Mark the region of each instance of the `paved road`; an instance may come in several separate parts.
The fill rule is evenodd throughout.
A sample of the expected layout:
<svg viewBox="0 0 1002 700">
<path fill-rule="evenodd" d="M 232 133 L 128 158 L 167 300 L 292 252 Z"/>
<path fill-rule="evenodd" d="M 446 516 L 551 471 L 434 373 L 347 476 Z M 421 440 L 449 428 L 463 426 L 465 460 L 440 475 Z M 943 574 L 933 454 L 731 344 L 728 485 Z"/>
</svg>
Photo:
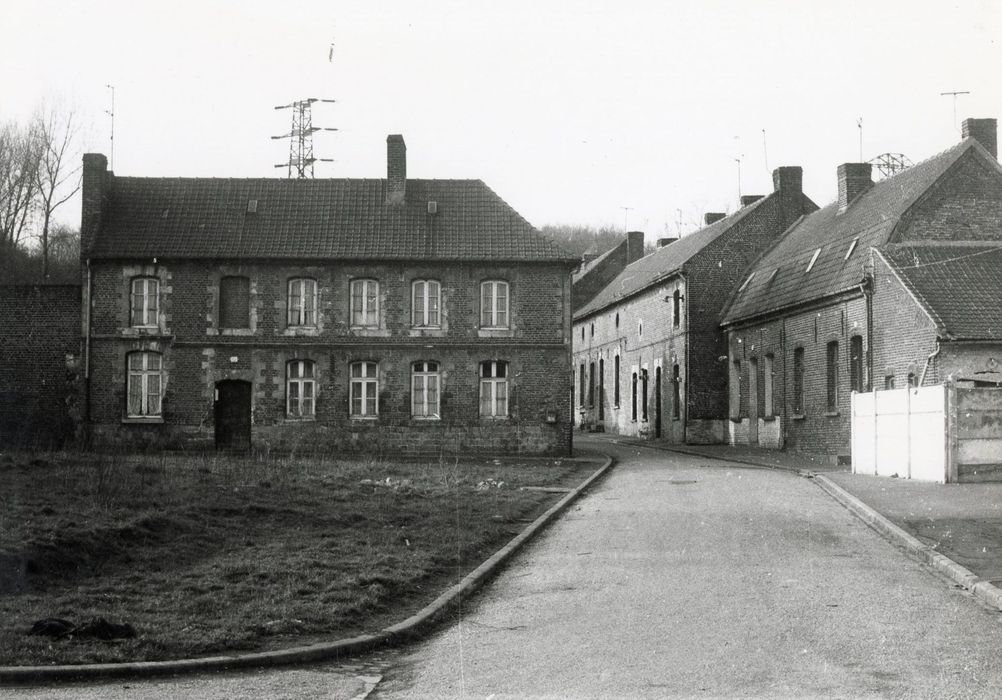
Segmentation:
<svg viewBox="0 0 1002 700">
<path fill-rule="evenodd" d="M 508 569 L 470 603 L 460 623 L 446 627 L 426 641 L 370 659 L 362 665 L 278 671 L 195 679 L 15 691 L 10 697 L 178 697 L 444 698 L 531 697 L 899 697 L 904 698 L 999 697 L 1002 667 L 997 661 L 1002 637 L 999 617 L 875 535 L 810 481 L 795 474 L 748 469 L 713 460 L 603 443 L 621 459 L 613 473 L 509 564 Z"/>
</svg>

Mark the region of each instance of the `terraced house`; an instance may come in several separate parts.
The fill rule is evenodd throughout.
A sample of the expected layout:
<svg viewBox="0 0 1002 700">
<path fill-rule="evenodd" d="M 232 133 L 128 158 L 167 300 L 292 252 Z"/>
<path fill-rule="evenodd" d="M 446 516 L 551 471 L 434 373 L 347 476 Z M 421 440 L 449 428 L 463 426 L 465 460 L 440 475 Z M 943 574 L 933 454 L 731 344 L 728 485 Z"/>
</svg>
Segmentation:
<svg viewBox="0 0 1002 700">
<path fill-rule="evenodd" d="M 664 439 L 674 443 L 722 443 L 726 441 L 727 395 L 726 340 L 719 326 L 720 313 L 729 296 L 755 258 L 801 216 L 817 208 L 802 192 L 802 168 L 790 165 L 773 171 L 774 191 L 767 196 L 742 196 L 742 207 L 732 215 L 706 214 L 706 227 L 660 247 L 654 253 L 629 262 L 588 301 L 574 311 L 574 352 L 576 400 L 579 426 L 617 433 Z M 579 298 L 591 297 L 590 267 L 578 274 Z"/>
<path fill-rule="evenodd" d="M 997 160 L 997 120 L 971 118 L 963 122 L 963 140 L 944 152 L 879 182 L 873 182 L 870 163 L 848 163 L 838 166 L 838 200 L 797 222 L 752 268 L 736 292 L 722 321 L 728 335 L 730 441 L 826 454 L 842 461 L 850 460 L 850 393 L 937 384 L 950 377 L 973 386 L 999 384 L 1002 359 L 1002 171 Z"/>
<path fill-rule="evenodd" d="M 396 134 L 387 138 L 387 179 L 212 179 L 119 177 L 108 171 L 104 155 L 84 156 L 82 250 L 85 272 L 83 320 L 87 385 L 86 417 L 95 443 L 213 444 L 227 448 L 268 447 L 317 450 L 490 451 L 560 454 L 570 450 L 570 271 L 576 261 L 547 240 L 480 180 L 407 179 L 404 139 Z"/>
</svg>

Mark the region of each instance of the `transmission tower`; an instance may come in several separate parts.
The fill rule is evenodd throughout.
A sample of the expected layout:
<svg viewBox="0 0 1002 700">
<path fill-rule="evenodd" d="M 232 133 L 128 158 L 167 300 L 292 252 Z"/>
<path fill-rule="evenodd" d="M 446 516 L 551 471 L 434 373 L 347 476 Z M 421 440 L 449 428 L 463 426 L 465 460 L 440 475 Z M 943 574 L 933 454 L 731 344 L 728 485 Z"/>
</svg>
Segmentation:
<svg viewBox="0 0 1002 700">
<path fill-rule="evenodd" d="M 326 103 L 335 103 L 333 99 L 308 98 L 283 105 L 275 106 L 276 110 L 291 109 L 291 128 L 288 133 L 270 137 L 274 140 L 289 138 L 289 156 L 287 162 L 276 164 L 276 168 L 287 168 L 288 178 L 314 178 L 314 163 L 318 161 L 323 162 L 333 162 L 332 158 L 318 158 L 314 156 L 313 133 L 320 131 L 337 131 L 336 128 L 312 126 L 312 105 L 317 102 Z"/>
<path fill-rule="evenodd" d="M 882 178 L 890 177 L 904 170 L 913 165 L 912 161 L 908 157 L 901 153 L 885 153 L 877 156 L 868 162 L 876 167 Z"/>
</svg>

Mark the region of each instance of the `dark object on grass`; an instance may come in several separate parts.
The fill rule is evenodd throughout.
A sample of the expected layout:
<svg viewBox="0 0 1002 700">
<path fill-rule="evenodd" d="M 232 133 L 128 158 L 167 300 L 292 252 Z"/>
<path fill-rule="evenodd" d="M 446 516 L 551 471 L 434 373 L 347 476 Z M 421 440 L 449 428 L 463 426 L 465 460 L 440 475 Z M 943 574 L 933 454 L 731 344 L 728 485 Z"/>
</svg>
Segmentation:
<svg viewBox="0 0 1002 700">
<path fill-rule="evenodd" d="M 98 617 L 91 620 L 77 629 L 74 634 L 76 637 L 92 637 L 107 641 L 118 639 L 132 638 L 136 637 L 136 630 L 131 624 L 125 623 L 116 623 L 110 622 L 103 618 Z"/>
<path fill-rule="evenodd" d="M 66 620 L 58 618 L 47 618 L 36 621 L 33 625 L 28 634 L 47 636 L 57 639 L 71 635 L 76 629 L 74 624 Z"/>
</svg>

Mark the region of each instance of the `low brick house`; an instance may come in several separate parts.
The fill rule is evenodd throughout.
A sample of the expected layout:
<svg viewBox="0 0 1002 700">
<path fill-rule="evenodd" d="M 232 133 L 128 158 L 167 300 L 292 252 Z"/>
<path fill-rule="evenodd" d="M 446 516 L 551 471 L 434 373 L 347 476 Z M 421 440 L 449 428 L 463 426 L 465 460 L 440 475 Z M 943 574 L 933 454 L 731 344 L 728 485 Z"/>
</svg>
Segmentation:
<svg viewBox="0 0 1002 700">
<path fill-rule="evenodd" d="M 850 392 L 938 383 L 949 375 L 968 378 L 1001 362 L 998 289 L 1002 268 L 996 248 L 1002 244 L 1002 173 L 997 160 L 997 131 L 995 119 L 970 119 L 963 122 L 963 140 L 945 152 L 874 184 L 869 163 L 847 163 L 838 167 L 839 200 L 804 218 L 755 264 L 732 299 L 722 321 L 728 336 L 730 443 L 791 448 L 850 460 Z"/>
<path fill-rule="evenodd" d="M 407 179 L 404 139 L 388 137 L 387 179 L 210 179 L 118 177 L 108 171 L 105 157 L 96 153 L 84 156 L 82 250 L 86 273 L 84 322 L 89 371 L 88 419 L 95 443 L 214 444 L 218 447 L 431 452 L 474 451 L 566 454 L 570 448 L 570 272 L 576 261 L 547 240 L 480 180 Z"/>
<path fill-rule="evenodd" d="M 752 261 L 798 218 L 817 208 L 802 192 L 802 169 L 791 165 L 774 171 L 774 192 L 765 197 L 743 196 L 741 209 L 731 215 L 707 214 L 705 228 L 664 245 L 653 253 L 628 264 L 589 301 L 575 311 L 573 332 L 576 399 L 579 425 L 621 434 L 661 438 L 674 443 L 723 443 L 726 437 L 727 385 L 726 366 L 718 359 L 726 353 L 726 340 L 718 325 L 722 307 Z"/>
</svg>

